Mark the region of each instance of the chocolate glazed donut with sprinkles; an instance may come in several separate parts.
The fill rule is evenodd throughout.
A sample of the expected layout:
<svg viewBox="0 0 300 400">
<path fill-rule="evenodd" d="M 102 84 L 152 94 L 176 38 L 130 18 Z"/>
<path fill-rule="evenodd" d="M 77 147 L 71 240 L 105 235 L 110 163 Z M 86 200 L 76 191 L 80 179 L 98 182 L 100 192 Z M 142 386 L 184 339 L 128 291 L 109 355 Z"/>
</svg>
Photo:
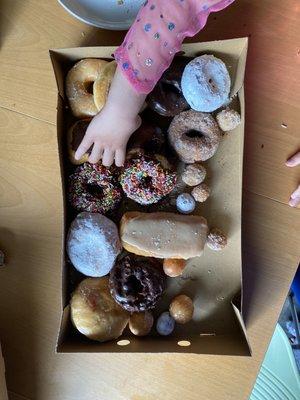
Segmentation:
<svg viewBox="0 0 300 400">
<path fill-rule="evenodd" d="M 113 167 L 108 168 L 98 164 L 91 164 L 87 162 L 76 168 L 75 173 L 70 176 L 69 181 L 69 200 L 72 206 L 79 211 L 84 211 L 104 214 L 116 208 L 121 200 L 122 196 L 121 188 L 118 182 L 118 176 L 117 169 Z"/>
</svg>

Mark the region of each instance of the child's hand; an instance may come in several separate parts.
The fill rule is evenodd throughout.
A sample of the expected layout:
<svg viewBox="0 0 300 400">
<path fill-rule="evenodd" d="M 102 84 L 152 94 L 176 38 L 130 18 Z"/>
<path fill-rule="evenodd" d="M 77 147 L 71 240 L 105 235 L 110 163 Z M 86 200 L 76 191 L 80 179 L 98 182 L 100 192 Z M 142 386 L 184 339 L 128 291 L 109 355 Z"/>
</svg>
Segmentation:
<svg viewBox="0 0 300 400">
<path fill-rule="evenodd" d="M 300 185 L 298 185 L 297 189 L 292 193 L 289 201 L 289 205 L 293 207 L 296 207 L 300 205 Z M 300 165 L 300 151 L 293 156 L 291 158 L 287 160 L 286 165 L 289 167 L 294 167 Z"/>
<path fill-rule="evenodd" d="M 92 146 L 92 151 L 88 162 L 97 163 L 102 157 L 102 164 L 106 166 L 111 166 L 115 159 L 115 164 L 119 167 L 123 165 L 125 160 L 127 142 L 132 133 L 141 125 L 141 119 L 138 115 L 132 118 L 124 117 L 116 110 L 112 107 L 106 107 L 97 115 L 96 115 L 89 125 L 83 140 L 77 150 L 75 156 L 76 159 L 80 159 L 85 152 Z"/>
<path fill-rule="evenodd" d="M 134 131 L 140 127 L 141 119 L 138 114 L 145 100 L 146 96 L 135 91 L 119 69 L 118 67 L 112 82 L 106 104 L 101 112 L 93 118 L 80 145 L 76 151 L 75 158 L 80 159 L 82 155 L 88 151 L 91 146 L 93 146 L 89 161 L 96 164 L 102 157 L 102 164 L 106 166 L 112 165 L 115 159 L 116 166 L 123 166 L 126 152 L 126 146 L 129 138 Z"/>
</svg>

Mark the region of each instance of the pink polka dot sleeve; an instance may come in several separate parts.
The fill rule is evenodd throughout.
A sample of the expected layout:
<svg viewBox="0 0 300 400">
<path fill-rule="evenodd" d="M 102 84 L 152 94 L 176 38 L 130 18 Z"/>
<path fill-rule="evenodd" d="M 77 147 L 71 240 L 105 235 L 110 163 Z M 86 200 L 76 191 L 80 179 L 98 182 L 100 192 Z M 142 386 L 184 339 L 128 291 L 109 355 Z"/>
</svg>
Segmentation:
<svg viewBox="0 0 300 400">
<path fill-rule="evenodd" d="M 141 9 L 134 23 L 128 32 L 123 43 L 115 52 L 115 58 L 120 68 L 137 92 L 144 93 L 148 93 L 152 90 L 164 71 L 169 67 L 176 52 L 180 51 L 184 38 L 193 36 L 202 29 L 205 25 L 210 12 L 216 12 L 225 8 L 235 0 L 147 0 Z"/>
</svg>

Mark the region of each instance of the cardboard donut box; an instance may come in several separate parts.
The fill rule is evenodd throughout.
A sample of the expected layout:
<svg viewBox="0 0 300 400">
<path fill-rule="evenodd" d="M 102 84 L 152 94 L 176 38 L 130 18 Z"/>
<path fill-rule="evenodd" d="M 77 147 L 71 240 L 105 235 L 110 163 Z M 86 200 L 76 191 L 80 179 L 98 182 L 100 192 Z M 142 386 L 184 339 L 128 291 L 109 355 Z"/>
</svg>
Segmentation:
<svg viewBox="0 0 300 400">
<path fill-rule="evenodd" d="M 242 316 L 242 283 L 241 228 L 243 153 L 245 108 L 244 101 L 244 77 L 248 43 L 247 38 L 188 44 L 183 46 L 184 56 L 195 57 L 202 54 L 212 54 L 224 61 L 230 73 L 232 84 L 231 91 L 232 101 L 231 106 L 241 113 L 241 123 L 234 131 L 224 134 L 217 153 L 204 164 L 208 172 L 207 182 L 212 190 L 211 197 L 204 203 L 198 205 L 194 213 L 206 217 L 209 227 L 218 227 L 228 234 L 228 245 L 223 251 L 214 252 L 206 246 L 202 257 L 190 259 L 182 276 L 177 278 L 168 278 L 167 290 L 154 313 L 156 317 L 161 311 L 166 311 L 171 300 L 175 295 L 183 293 L 193 297 L 195 308 L 193 320 L 185 325 L 177 325 L 172 335 L 167 337 L 159 336 L 154 329 L 150 335 L 142 338 L 133 336 L 127 328 L 119 339 L 104 343 L 89 340 L 75 329 L 70 320 L 70 308 L 69 303 L 71 294 L 80 280 L 85 278 L 75 271 L 68 260 L 65 250 L 66 235 L 71 221 L 76 215 L 68 203 L 66 193 L 68 177 L 75 168 L 68 160 L 67 143 L 67 130 L 75 120 L 68 106 L 64 88 L 64 83 L 67 72 L 76 62 L 84 58 L 97 58 L 112 59 L 113 47 L 94 47 L 59 49 L 49 50 L 58 89 L 57 118 L 57 133 L 61 172 L 64 208 L 62 240 L 62 315 L 56 349 L 58 353 L 90 352 L 94 353 L 109 352 L 143 352 L 160 353 L 164 352 L 250 356 L 251 352 L 247 338 Z"/>
</svg>

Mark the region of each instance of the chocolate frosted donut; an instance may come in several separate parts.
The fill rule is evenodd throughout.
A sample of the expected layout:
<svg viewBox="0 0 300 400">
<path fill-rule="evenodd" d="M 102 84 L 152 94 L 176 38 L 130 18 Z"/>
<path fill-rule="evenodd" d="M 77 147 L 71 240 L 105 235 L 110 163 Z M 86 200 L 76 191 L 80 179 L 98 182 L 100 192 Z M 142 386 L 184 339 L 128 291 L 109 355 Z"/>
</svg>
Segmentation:
<svg viewBox="0 0 300 400">
<path fill-rule="evenodd" d="M 159 265 L 154 259 L 137 257 L 125 256 L 115 265 L 110 274 L 109 282 L 111 295 L 122 308 L 130 312 L 142 312 L 154 308 L 159 300 L 165 288 L 165 284 L 166 278 Z"/>
<path fill-rule="evenodd" d="M 82 165 L 77 167 L 74 173 L 69 178 L 69 201 L 73 207 L 79 211 L 85 211 L 104 214 L 116 208 L 122 198 L 121 188 L 118 182 L 118 172 L 116 168 L 112 167 L 108 168 L 99 164 L 91 164 L 87 162 Z"/>
<path fill-rule="evenodd" d="M 88 161 L 89 156 L 91 152 L 92 147 L 78 160 L 75 159 L 75 154 L 86 132 L 88 126 L 91 120 L 89 119 L 81 119 L 83 120 L 79 120 L 72 125 L 68 131 L 67 143 L 68 147 L 68 152 L 69 158 L 71 163 L 77 165 L 82 164 Z"/>
<path fill-rule="evenodd" d="M 206 161 L 214 155 L 219 145 L 221 137 L 221 133 L 217 123 L 211 114 L 199 112 L 192 110 L 188 110 L 175 116 L 169 127 L 168 136 L 170 144 L 175 150 L 182 161 L 186 163 L 193 163 L 199 161 Z"/>
<path fill-rule="evenodd" d="M 149 154 L 161 153 L 162 149 L 166 142 L 166 138 L 161 128 L 153 124 L 147 123 L 143 123 L 140 128 L 133 133 L 128 144 L 127 159 L 132 158 L 133 155 L 144 153 Z"/>
<path fill-rule="evenodd" d="M 164 73 L 152 92 L 148 95 L 147 102 L 148 106 L 159 114 L 163 116 L 174 116 L 185 110 L 189 108 L 189 106 L 182 93 L 181 84 L 181 79 L 184 68 L 189 59 L 182 59 L 180 60 L 175 60 L 169 69 Z"/>
</svg>

